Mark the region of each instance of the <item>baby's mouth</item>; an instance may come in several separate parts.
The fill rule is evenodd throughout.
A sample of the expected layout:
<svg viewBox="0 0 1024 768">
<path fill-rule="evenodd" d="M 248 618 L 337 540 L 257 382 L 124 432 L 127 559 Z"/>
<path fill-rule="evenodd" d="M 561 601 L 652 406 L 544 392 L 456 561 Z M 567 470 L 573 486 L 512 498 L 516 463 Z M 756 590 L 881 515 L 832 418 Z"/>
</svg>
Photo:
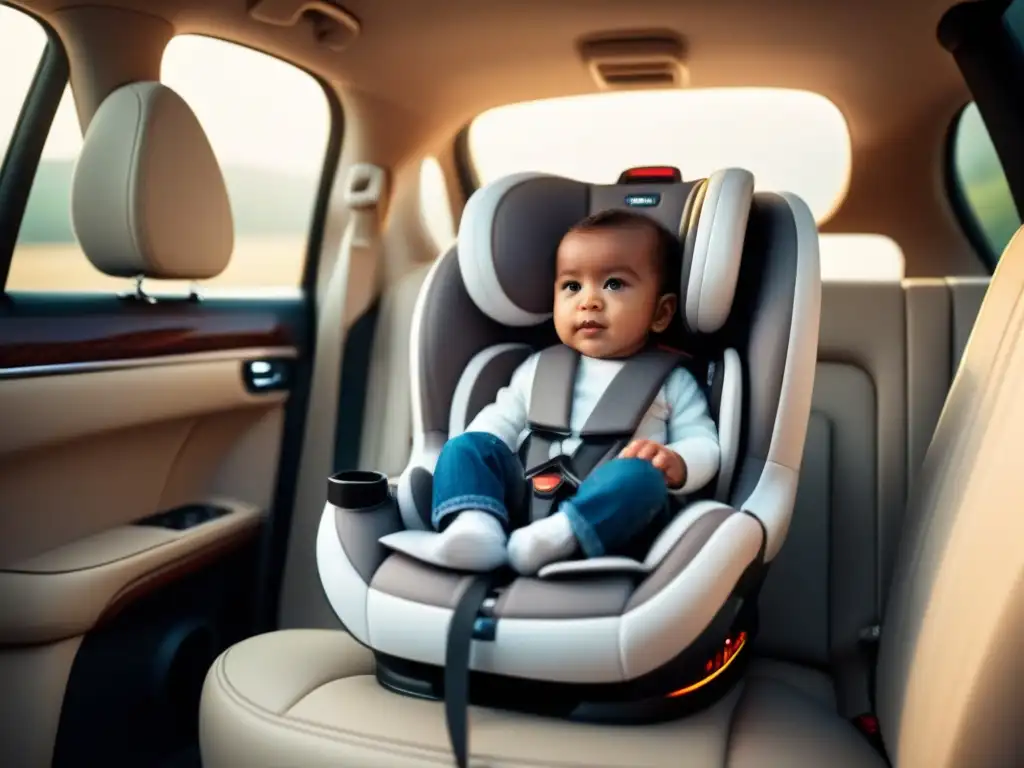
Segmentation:
<svg viewBox="0 0 1024 768">
<path fill-rule="evenodd" d="M 588 320 L 578 324 L 577 329 L 579 331 L 593 333 L 606 329 L 604 325 L 595 320 Z"/>
</svg>

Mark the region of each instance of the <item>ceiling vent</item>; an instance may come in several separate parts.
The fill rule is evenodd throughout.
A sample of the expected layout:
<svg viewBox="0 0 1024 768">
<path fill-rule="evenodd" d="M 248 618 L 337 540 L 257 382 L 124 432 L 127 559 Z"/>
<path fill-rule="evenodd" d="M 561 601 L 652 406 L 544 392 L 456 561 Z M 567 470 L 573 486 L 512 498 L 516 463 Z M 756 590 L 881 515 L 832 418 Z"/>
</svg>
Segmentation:
<svg viewBox="0 0 1024 768">
<path fill-rule="evenodd" d="M 360 33 L 359 20 L 334 0 L 257 0 L 249 9 L 250 15 L 258 21 L 276 26 L 289 27 L 306 24 L 312 28 L 314 37 L 318 43 L 334 51 L 344 50 Z"/>
<path fill-rule="evenodd" d="M 600 88 L 606 90 L 672 88 L 686 88 L 689 83 L 689 74 L 684 62 L 685 46 L 680 36 L 667 32 L 636 32 L 608 34 L 588 38 L 580 42 L 579 51 L 592 76 Z"/>
</svg>

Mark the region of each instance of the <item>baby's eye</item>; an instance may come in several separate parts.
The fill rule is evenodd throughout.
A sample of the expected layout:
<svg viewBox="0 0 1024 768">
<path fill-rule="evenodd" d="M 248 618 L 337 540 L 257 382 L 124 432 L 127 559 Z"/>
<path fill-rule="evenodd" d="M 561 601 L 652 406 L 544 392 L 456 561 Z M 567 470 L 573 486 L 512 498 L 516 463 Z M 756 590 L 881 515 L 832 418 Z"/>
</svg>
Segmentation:
<svg viewBox="0 0 1024 768">
<path fill-rule="evenodd" d="M 617 291 L 622 289 L 625 285 L 623 281 L 617 278 L 609 278 L 605 284 L 605 288 L 612 291 Z"/>
<path fill-rule="evenodd" d="M 572 292 L 577 292 L 581 289 L 581 285 L 576 281 L 571 280 L 563 282 L 562 289 Z"/>
</svg>

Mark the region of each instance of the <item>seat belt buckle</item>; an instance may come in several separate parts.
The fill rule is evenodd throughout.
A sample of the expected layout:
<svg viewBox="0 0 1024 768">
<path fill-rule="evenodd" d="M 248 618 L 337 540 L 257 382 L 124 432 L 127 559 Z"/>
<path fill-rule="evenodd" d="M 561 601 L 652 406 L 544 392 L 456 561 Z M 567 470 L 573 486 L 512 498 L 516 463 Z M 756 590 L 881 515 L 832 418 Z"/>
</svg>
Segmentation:
<svg viewBox="0 0 1024 768">
<path fill-rule="evenodd" d="M 885 750 L 885 746 L 880 731 L 880 724 L 876 715 L 870 712 L 863 713 L 851 719 L 851 721 L 854 726 L 871 746 L 888 762 L 888 757 Z"/>
<path fill-rule="evenodd" d="M 551 498 L 555 496 L 562 487 L 565 482 L 564 476 L 559 473 L 549 472 L 534 475 L 531 479 L 531 482 L 534 494 L 542 498 Z"/>
<path fill-rule="evenodd" d="M 571 471 L 567 470 L 563 457 L 558 457 L 527 471 L 524 478 L 529 483 L 530 492 L 529 512 L 528 517 L 531 522 L 547 517 L 555 506 L 562 499 L 573 494 L 578 485 Z"/>
<path fill-rule="evenodd" d="M 873 737 L 879 734 L 880 727 L 877 717 L 871 713 L 863 713 L 853 718 L 854 725 L 866 736 Z"/>
</svg>

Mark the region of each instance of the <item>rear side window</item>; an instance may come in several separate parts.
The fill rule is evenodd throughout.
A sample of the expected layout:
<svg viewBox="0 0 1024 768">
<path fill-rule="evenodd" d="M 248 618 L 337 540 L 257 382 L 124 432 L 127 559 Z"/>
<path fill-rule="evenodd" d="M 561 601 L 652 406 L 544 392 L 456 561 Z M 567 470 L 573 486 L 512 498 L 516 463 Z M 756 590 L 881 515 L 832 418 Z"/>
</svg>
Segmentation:
<svg viewBox="0 0 1024 768">
<path fill-rule="evenodd" d="M 0 76 L 2 84 L 0 88 L 0 166 L 6 158 L 15 128 L 48 42 L 47 34 L 41 24 L 29 15 L 5 5 L 0 5 Z"/>
<path fill-rule="evenodd" d="M 738 166 L 752 171 L 759 189 L 791 191 L 808 203 L 819 224 L 828 220 L 846 196 L 851 166 L 851 143 L 846 121 L 840 110 L 825 97 L 805 91 L 768 88 L 727 88 L 603 93 L 506 105 L 481 114 L 470 124 L 466 143 L 470 170 L 481 185 L 508 174 L 523 171 L 548 172 L 593 183 L 614 183 L 621 171 L 631 166 L 668 164 L 678 167 L 685 178 L 702 178 L 723 167 Z M 821 236 L 822 277 L 827 281 L 898 281 L 904 274 L 904 256 L 899 246 L 889 238 L 877 233 L 838 233 Z"/>
<path fill-rule="evenodd" d="M 220 276 L 199 283 L 200 291 L 208 295 L 291 295 L 300 290 L 311 224 L 331 129 L 331 110 L 323 89 L 311 75 L 283 61 L 232 43 L 199 36 L 183 35 L 171 39 L 163 57 L 161 79 L 190 105 L 206 132 L 225 177 L 235 222 L 235 248 L 230 264 Z M 71 177 L 83 142 L 70 87 L 65 93 L 47 139 L 21 227 L 7 284 L 8 291 L 73 292 L 120 292 L 129 288 L 126 280 L 106 276 L 94 268 L 81 251 L 74 236 L 70 216 Z M 184 293 L 190 288 L 185 281 L 151 281 L 146 286 L 153 293 Z"/>
<path fill-rule="evenodd" d="M 824 97 L 805 91 L 768 88 L 726 88 L 670 91 L 636 91 L 601 93 L 512 104 L 481 113 L 470 125 L 467 144 L 473 171 L 482 185 L 507 174 L 522 171 L 548 172 L 593 183 L 614 183 L 621 171 L 635 165 L 673 165 L 680 169 L 684 178 L 700 178 L 726 166 L 739 166 L 753 171 L 759 188 L 792 191 L 806 200 L 819 222 L 826 220 L 844 198 L 850 174 L 851 146 L 847 124 L 839 109 Z"/>
<path fill-rule="evenodd" d="M 1021 218 L 1016 209 L 1004 171 L 988 131 L 976 105 L 972 102 L 960 113 L 953 131 L 950 175 L 955 207 L 990 263 L 995 264 L 1008 242 L 1021 224 Z"/>
</svg>

